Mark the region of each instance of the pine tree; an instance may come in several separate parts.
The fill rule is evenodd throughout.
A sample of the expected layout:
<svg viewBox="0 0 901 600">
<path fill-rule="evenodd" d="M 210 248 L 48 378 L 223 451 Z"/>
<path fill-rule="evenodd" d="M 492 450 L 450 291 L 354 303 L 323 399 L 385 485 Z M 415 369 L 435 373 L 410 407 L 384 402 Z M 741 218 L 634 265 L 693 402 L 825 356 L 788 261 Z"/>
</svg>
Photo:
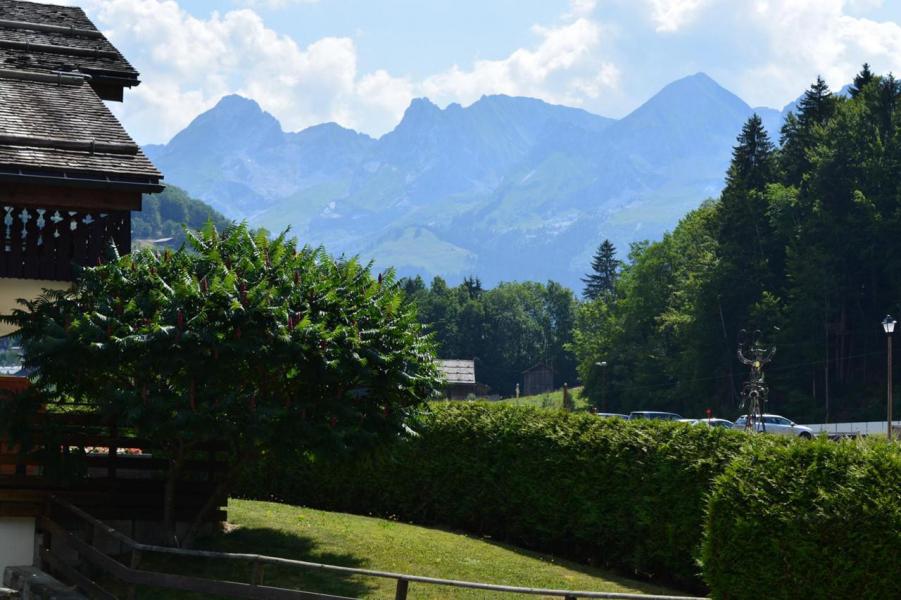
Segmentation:
<svg viewBox="0 0 901 600">
<path fill-rule="evenodd" d="M 609 239 L 605 239 L 599 247 L 593 258 L 592 265 L 592 271 L 582 280 L 586 285 L 582 296 L 589 300 L 595 300 L 602 297 L 609 298 L 613 295 L 620 265 L 620 261 L 616 259 L 616 248 Z"/>
<path fill-rule="evenodd" d="M 466 277 L 463 282 L 462 287 L 469 299 L 477 299 L 482 295 L 483 289 L 480 279 L 477 277 Z"/>
<path fill-rule="evenodd" d="M 815 81 L 802 97 L 798 105 L 799 111 L 799 119 L 802 125 L 807 126 L 815 124 L 823 124 L 831 118 L 835 111 L 836 100 L 825 81 L 819 75 Z"/>
<path fill-rule="evenodd" d="M 864 63 L 860 72 L 855 77 L 852 85 L 849 91 L 852 98 L 856 98 L 866 85 L 872 82 L 876 78 L 872 72 L 868 63 Z"/>
<path fill-rule="evenodd" d="M 719 228 L 718 237 L 720 258 L 712 295 L 718 298 L 720 303 L 717 309 L 722 311 L 725 331 L 734 332 L 744 326 L 751 305 L 756 302 L 767 285 L 769 277 L 768 260 L 774 259 L 778 262 L 779 249 L 773 244 L 773 237 L 767 213 L 766 186 L 776 180 L 775 149 L 759 117 L 755 114 L 745 123 L 737 140 L 718 210 Z"/>
<path fill-rule="evenodd" d="M 733 191 L 763 190 L 765 185 L 773 181 L 775 172 L 774 146 L 759 116 L 755 113 L 744 125 L 740 134 L 737 139 L 738 144 L 734 147 L 732 161 L 726 179 L 726 192 Z"/>
<path fill-rule="evenodd" d="M 799 102 L 797 114 L 789 113 L 781 130 L 781 138 L 782 144 L 781 161 L 785 174 L 786 184 L 800 186 L 803 174 L 810 171 L 810 163 L 807 152 L 816 145 L 820 128 L 834 115 L 837 102 L 826 83 L 820 76 L 805 93 Z"/>
</svg>

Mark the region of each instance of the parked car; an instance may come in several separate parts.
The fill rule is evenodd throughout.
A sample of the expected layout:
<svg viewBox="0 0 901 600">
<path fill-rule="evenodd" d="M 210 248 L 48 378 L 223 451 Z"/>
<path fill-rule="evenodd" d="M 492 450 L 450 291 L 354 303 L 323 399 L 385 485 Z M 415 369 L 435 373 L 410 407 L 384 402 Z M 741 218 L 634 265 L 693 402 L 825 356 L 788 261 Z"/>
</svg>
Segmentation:
<svg viewBox="0 0 901 600">
<path fill-rule="evenodd" d="M 634 411 L 629 414 L 629 419 L 645 419 L 660 420 L 677 421 L 683 418 L 682 416 L 675 413 L 655 411 Z"/>
<path fill-rule="evenodd" d="M 678 419 L 679 422 L 687 423 L 693 425 L 698 423 L 698 419 L 682 418 L 683 419 Z"/>
<path fill-rule="evenodd" d="M 735 423 L 726 419 L 716 418 L 702 418 L 696 420 L 696 423 L 700 425 L 705 425 L 710 427 L 714 427 L 733 428 Z"/>
<path fill-rule="evenodd" d="M 628 419 L 629 417 L 628 415 L 617 413 L 598 412 L 600 413 L 594 413 L 596 416 L 606 418 L 613 418 Z"/>
<path fill-rule="evenodd" d="M 764 414 L 762 423 L 759 422 L 755 423 L 755 428 L 758 432 L 762 431 L 769 433 L 780 435 L 796 436 L 807 439 L 811 439 L 814 434 L 812 429 L 795 423 L 788 419 L 779 415 L 769 414 Z M 747 415 L 743 415 L 736 420 L 733 427 L 737 429 L 745 429 L 747 422 Z"/>
</svg>

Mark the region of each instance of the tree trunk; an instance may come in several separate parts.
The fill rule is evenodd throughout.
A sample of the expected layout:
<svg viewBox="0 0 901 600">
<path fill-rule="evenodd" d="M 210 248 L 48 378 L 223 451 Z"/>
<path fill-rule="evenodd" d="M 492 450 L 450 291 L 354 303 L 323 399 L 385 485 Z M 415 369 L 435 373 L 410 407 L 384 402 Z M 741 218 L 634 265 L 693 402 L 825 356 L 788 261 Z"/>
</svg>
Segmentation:
<svg viewBox="0 0 901 600">
<path fill-rule="evenodd" d="M 248 452 L 239 456 L 223 478 L 218 484 L 205 503 L 193 520 L 181 542 L 180 546 L 184 548 L 188 548 L 192 546 L 206 518 L 212 511 L 218 507 L 220 498 L 231 490 L 235 484 L 242 470 L 251 459 L 257 455 L 253 452 Z"/>
<path fill-rule="evenodd" d="M 175 517 L 175 504 L 177 483 L 182 471 L 186 453 L 183 445 L 179 444 L 174 456 L 170 460 L 170 465 L 168 470 L 164 492 L 163 521 L 164 530 L 166 537 L 166 543 L 172 546 L 178 546 L 177 530 L 176 529 L 177 525 Z"/>
</svg>

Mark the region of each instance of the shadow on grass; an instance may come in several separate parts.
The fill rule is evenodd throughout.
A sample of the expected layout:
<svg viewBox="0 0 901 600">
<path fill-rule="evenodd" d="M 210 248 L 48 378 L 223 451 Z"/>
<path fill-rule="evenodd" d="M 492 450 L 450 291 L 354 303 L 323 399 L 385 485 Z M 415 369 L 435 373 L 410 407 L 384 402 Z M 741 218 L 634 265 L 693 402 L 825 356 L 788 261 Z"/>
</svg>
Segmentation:
<svg viewBox="0 0 901 600">
<path fill-rule="evenodd" d="M 202 539 L 196 544 L 196 549 L 255 554 L 356 568 L 366 568 L 365 559 L 354 555 L 317 552 L 316 542 L 307 537 L 265 528 L 240 528 Z M 355 598 L 363 597 L 376 589 L 362 577 L 314 569 L 277 565 L 264 565 L 262 585 Z M 249 561 L 205 558 L 190 559 L 159 555 L 146 555 L 141 564 L 143 570 L 162 572 L 244 583 L 251 582 L 252 566 Z M 137 599 L 142 600 L 189 600 L 216 598 L 210 595 L 151 588 L 138 590 Z"/>
<path fill-rule="evenodd" d="M 607 581 L 621 586 L 635 589 L 637 593 L 648 594 L 693 596 L 707 592 L 701 584 L 693 587 L 681 582 L 660 578 L 653 580 L 649 577 L 638 574 L 630 574 L 623 569 L 611 566 L 597 566 L 558 555 L 540 552 L 488 537 L 479 537 L 468 534 L 489 544 L 515 553 L 526 557 L 551 563 L 588 576 L 601 577 Z M 581 591 L 595 591 L 582 589 Z"/>
</svg>

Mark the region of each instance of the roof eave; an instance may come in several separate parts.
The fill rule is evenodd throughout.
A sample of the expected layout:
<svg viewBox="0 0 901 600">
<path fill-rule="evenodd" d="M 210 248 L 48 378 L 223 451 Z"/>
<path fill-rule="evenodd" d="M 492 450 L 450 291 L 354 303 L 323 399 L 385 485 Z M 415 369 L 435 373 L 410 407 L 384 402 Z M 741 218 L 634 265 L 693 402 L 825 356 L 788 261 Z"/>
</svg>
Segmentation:
<svg viewBox="0 0 901 600">
<path fill-rule="evenodd" d="M 149 178 L 145 181 L 122 179 L 107 176 L 78 174 L 61 171 L 56 173 L 35 173 L 19 170 L 17 172 L 5 171 L 0 166 L 0 181 L 16 183 L 39 184 L 67 187 L 100 189 L 109 190 L 132 191 L 143 193 L 158 193 L 166 189 L 159 179 Z"/>
</svg>

